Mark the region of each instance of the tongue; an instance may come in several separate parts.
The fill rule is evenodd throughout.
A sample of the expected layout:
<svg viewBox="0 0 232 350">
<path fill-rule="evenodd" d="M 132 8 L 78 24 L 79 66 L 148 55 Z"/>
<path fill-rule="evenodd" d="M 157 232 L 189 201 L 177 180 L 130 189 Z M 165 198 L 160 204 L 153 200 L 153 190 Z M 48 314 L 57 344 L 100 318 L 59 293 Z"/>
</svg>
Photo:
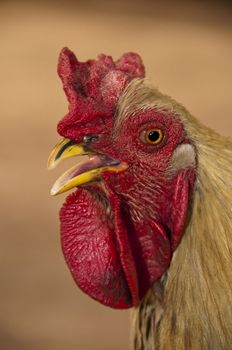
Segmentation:
<svg viewBox="0 0 232 350">
<path fill-rule="evenodd" d="M 131 292 L 132 285 L 136 286 L 136 276 L 134 276 L 134 269 L 129 269 L 126 275 L 121 262 L 122 255 L 125 261 L 125 256 L 126 246 L 124 246 L 124 253 L 119 253 L 120 249 L 114 231 L 112 220 L 106 213 L 107 211 L 101 193 L 90 193 L 87 189 L 79 188 L 76 192 L 72 193 L 67 199 L 60 213 L 61 225 L 61 239 L 63 252 L 68 266 L 75 281 L 81 289 L 93 298 L 104 304 L 114 308 L 129 308 L 139 301 L 135 286 Z M 101 195 L 101 200 L 98 199 Z"/>
</svg>

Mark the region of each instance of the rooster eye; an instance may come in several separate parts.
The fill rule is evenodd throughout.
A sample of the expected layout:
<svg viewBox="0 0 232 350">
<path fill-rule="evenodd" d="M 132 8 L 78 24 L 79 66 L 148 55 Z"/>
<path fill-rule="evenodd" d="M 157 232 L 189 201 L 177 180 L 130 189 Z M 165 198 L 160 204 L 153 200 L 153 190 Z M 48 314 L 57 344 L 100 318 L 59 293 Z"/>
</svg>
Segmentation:
<svg viewBox="0 0 232 350">
<path fill-rule="evenodd" d="M 157 128 L 151 128 L 153 129 L 144 130 L 141 134 L 141 138 L 144 143 L 147 143 L 152 145 L 156 145 L 160 144 L 163 139 L 164 135 L 162 130 Z"/>
</svg>

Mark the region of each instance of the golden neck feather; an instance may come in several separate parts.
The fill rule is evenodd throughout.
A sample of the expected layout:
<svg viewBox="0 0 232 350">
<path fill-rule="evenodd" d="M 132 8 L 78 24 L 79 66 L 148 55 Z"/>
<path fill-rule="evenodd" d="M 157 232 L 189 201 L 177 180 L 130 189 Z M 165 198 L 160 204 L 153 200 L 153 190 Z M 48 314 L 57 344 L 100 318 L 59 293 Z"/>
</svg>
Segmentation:
<svg viewBox="0 0 232 350">
<path fill-rule="evenodd" d="M 204 126 L 189 115 L 182 117 L 187 133 L 192 136 L 197 155 L 197 178 L 190 209 L 190 216 L 181 242 L 174 254 L 163 285 L 163 294 L 161 303 L 155 297 L 153 291 L 149 291 L 140 306 L 134 311 L 134 349 L 167 350 L 194 350 L 198 349 L 205 350 L 228 350 L 232 343 L 232 143 Z"/>
</svg>

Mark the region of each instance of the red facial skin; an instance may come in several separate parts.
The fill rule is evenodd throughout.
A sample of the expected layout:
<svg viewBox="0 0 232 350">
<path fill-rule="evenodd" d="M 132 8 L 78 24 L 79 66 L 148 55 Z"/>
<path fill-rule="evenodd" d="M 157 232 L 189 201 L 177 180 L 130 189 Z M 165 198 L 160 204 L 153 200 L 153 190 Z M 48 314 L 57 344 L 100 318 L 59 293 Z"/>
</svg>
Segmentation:
<svg viewBox="0 0 232 350">
<path fill-rule="evenodd" d="M 96 114 L 92 115 L 90 106 L 85 118 L 81 121 L 72 111 L 76 108 L 70 108 L 72 114 L 67 116 L 59 123 L 58 130 L 62 136 L 69 138 L 78 142 L 87 134 L 98 134 L 99 139 L 91 145 L 91 149 L 105 153 L 112 157 L 128 164 L 128 169 L 120 173 L 105 172 L 102 177 L 106 193 L 96 184 L 88 184 L 78 189 L 68 197 L 60 213 L 61 225 L 61 238 L 64 255 L 74 279 L 80 288 L 95 299 L 106 305 L 116 308 L 128 308 L 138 304 L 155 280 L 159 279 L 169 266 L 173 251 L 179 243 L 186 219 L 189 198 L 194 183 L 195 175 L 194 169 L 190 168 L 180 171 L 172 177 L 166 175 L 173 153 L 177 146 L 183 143 L 188 143 L 184 129 L 180 121 L 171 115 L 159 113 L 150 109 L 127 118 L 121 123 L 119 132 L 114 137 L 114 125 L 112 116 L 113 106 L 118 99 L 108 98 L 108 113 L 99 118 Z M 141 138 L 141 132 L 152 128 L 160 128 L 164 134 L 163 141 L 158 145 L 148 145 Z M 111 207 L 110 213 L 105 207 Z"/>
</svg>

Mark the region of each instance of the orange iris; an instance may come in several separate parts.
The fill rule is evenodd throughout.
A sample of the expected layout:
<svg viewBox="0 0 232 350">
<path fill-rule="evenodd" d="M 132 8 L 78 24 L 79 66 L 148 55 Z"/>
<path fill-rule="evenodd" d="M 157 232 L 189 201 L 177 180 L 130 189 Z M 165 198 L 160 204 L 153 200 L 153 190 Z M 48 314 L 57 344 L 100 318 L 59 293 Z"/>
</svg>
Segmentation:
<svg viewBox="0 0 232 350">
<path fill-rule="evenodd" d="M 163 139 L 164 135 L 162 130 L 157 128 L 151 128 L 153 129 L 148 129 L 146 132 L 145 138 L 147 143 L 150 144 L 154 145 L 158 145 Z"/>
</svg>

